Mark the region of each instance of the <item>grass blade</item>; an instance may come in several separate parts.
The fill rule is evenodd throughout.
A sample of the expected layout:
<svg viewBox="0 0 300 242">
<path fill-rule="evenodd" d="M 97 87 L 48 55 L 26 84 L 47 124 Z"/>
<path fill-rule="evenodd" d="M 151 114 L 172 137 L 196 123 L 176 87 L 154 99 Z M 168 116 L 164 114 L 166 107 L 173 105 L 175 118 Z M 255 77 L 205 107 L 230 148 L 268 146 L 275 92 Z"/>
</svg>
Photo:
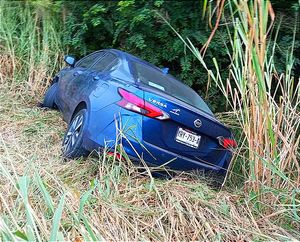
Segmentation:
<svg viewBox="0 0 300 242">
<path fill-rule="evenodd" d="M 50 236 L 49 241 L 57 241 L 58 239 L 59 228 L 60 226 L 60 222 L 63 210 L 66 196 L 64 193 L 61 198 L 57 208 L 54 214 L 52 226 L 52 228 Z"/>
</svg>

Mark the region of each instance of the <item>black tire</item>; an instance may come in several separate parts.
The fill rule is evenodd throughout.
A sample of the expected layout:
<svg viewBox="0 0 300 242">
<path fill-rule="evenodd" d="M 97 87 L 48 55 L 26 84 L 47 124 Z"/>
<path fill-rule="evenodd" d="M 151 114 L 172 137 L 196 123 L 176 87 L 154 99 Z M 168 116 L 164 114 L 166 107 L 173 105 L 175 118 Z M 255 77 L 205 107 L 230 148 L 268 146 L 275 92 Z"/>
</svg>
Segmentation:
<svg viewBox="0 0 300 242">
<path fill-rule="evenodd" d="M 44 100 L 42 106 L 45 107 L 52 109 L 57 109 L 57 107 L 55 103 L 55 96 L 57 91 L 58 85 L 58 83 L 53 83 L 55 84 L 51 85 L 45 94 Z"/>
<path fill-rule="evenodd" d="M 87 120 L 87 116 L 88 114 L 86 109 L 80 109 L 74 116 L 69 124 L 63 140 L 63 156 L 66 158 L 75 158 L 79 157 L 86 156 L 88 155 L 88 151 L 83 147 L 83 132 L 86 125 Z"/>
</svg>

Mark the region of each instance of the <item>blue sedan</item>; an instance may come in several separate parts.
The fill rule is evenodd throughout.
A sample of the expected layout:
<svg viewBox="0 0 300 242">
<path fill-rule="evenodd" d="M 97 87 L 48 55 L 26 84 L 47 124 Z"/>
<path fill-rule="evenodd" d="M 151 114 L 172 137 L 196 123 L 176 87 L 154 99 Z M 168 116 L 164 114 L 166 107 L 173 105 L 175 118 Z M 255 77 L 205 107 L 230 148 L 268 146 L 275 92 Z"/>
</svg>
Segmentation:
<svg viewBox="0 0 300 242">
<path fill-rule="evenodd" d="M 132 55 L 118 50 L 110 49 L 95 52 L 77 61 L 71 56 L 66 56 L 65 61 L 68 65 L 59 72 L 55 77 L 52 84 L 46 93 L 43 105 L 49 108 L 57 108 L 62 112 L 64 120 L 69 124 L 63 142 L 63 153 L 65 157 L 73 158 L 87 155 L 94 150 L 98 150 L 104 147 L 113 147 L 120 142 L 128 156 L 133 159 L 144 159 L 148 164 L 157 166 L 167 163 L 168 168 L 176 170 L 211 170 L 219 172 L 226 171 L 229 165 L 232 155 L 232 150 L 236 145 L 230 130 L 215 118 L 210 109 L 198 94 L 190 88 L 167 73 L 167 69 L 161 69 Z"/>
</svg>

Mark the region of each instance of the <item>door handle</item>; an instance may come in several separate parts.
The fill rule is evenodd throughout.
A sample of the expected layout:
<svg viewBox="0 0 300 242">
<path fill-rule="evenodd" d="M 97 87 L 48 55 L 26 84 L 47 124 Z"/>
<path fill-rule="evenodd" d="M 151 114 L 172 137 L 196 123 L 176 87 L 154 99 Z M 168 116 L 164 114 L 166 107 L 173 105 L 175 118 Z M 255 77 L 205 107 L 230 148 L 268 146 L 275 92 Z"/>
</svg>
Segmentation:
<svg viewBox="0 0 300 242">
<path fill-rule="evenodd" d="M 77 71 L 73 73 L 73 76 L 77 76 L 83 73 L 81 72 L 83 71 Z"/>
</svg>

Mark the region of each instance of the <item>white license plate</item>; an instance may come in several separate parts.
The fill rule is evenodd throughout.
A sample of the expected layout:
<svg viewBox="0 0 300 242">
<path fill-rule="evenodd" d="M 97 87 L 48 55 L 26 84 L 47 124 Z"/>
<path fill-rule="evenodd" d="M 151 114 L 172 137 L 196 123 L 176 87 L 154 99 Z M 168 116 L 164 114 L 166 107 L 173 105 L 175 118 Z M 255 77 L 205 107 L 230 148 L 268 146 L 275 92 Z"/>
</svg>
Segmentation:
<svg viewBox="0 0 300 242">
<path fill-rule="evenodd" d="M 194 148 L 198 148 L 200 142 L 201 136 L 188 131 L 181 128 L 178 128 L 178 129 L 175 140 L 180 143 Z"/>
</svg>

